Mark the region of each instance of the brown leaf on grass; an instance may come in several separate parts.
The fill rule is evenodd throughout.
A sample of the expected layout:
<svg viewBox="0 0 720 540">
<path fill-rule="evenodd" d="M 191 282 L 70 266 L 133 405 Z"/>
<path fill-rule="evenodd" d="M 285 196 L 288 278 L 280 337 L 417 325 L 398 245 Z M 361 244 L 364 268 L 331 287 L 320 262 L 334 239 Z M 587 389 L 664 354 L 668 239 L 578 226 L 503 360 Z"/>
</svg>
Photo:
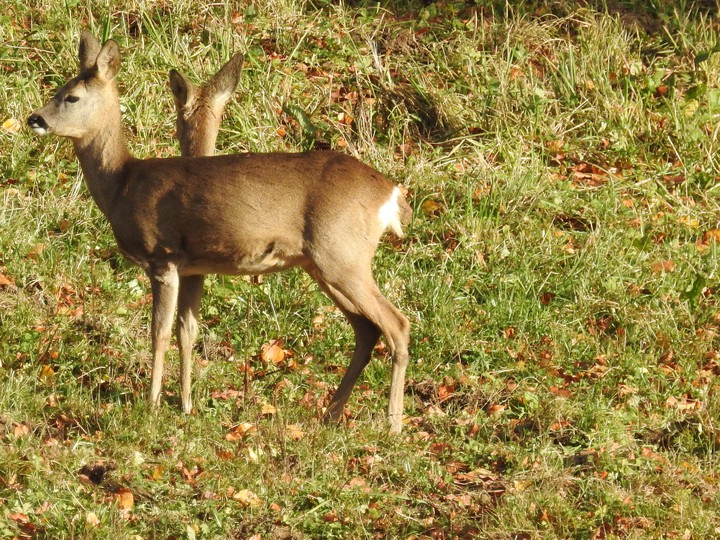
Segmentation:
<svg viewBox="0 0 720 540">
<path fill-rule="evenodd" d="M 441 442 L 435 442 L 430 445 L 429 449 L 430 453 L 431 453 L 437 457 L 440 457 L 446 454 L 450 454 L 453 449 L 451 445 L 447 443 Z"/>
<path fill-rule="evenodd" d="M 457 233 L 453 230 L 445 230 L 441 235 L 441 240 L 446 253 L 450 254 L 454 252 L 459 246 L 460 242 L 457 236 Z"/>
<path fill-rule="evenodd" d="M 429 218 L 434 218 L 440 215 L 444 210 L 444 205 L 440 202 L 436 200 L 428 198 L 429 199 L 424 200 L 421 206 L 422 211 L 425 216 Z"/>
<path fill-rule="evenodd" d="M 43 365 L 40 371 L 39 378 L 44 384 L 48 384 L 52 383 L 56 373 L 53 368 L 49 365 Z"/>
<path fill-rule="evenodd" d="M 43 243 L 38 243 L 27 253 L 27 257 L 33 260 L 36 260 L 38 256 L 42 254 L 45 250 L 47 247 L 47 245 Z"/>
<path fill-rule="evenodd" d="M 118 507 L 124 515 L 130 512 L 134 506 L 134 497 L 133 492 L 126 488 L 120 488 L 114 493 L 113 497 Z"/>
<path fill-rule="evenodd" d="M 669 187 L 675 187 L 679 185 L 685 181 L 686 177 L 683 175 L 664 175 L 662 178 L 662 182 Z"/>
<path fill-rule="evenodd" d="M 18 523 L 29 523 L 30 519 L 28 515 L 23 513 L 17 512 L 12 512 L 7 515 L 7 519 L 14 521 Z"/>
<path fill-rule="evenodd" d="M 243 489 L 236 492 L 232 495 L 233 500 L 238 501 L 242 506 L 249 507 L 257 507 L 262 506 L 263 502 L 261 498 L 256 494 L 252 491 L 247 489 Z"/>
<path fill-rule="evenodd" d="M 705 231 L 702 235 L 697 241 L 697 246 L 698 250 L 703 250 L 709 248 L 713 243 L 720 246 L 720 229 L 714 229 Z M 1 281 L 0 285 L 2 285 Z"/>
<path fill-rule="evenodd" d="M 340 519 L 337 514 L 337 512 L 333 510 L 324 514 L 322 519 L 326 523 L 335 523 L 340 521 Z"/>
<path fill-rule="evenodd" d="M 606 334 L 611 334 L 618 330 L 618 325 L 612 315 L 608 314 L 599 314 L 594 317 L 587 320 L 585 325 L 588 332 L 593 335 Z"/>
<path fill-rule="evenodd" d="M 1 128 L 3 132 L 13 135 L 19 133 L 23 126 L 21 122 L 16 119 L 11 117 L 5 120 L 2 125 Z"/>
<path fill-rule="evenodd" d="M 509 70 L 508 75 L 511 81 L 526 76 L 521 68 L 516 66 L 512 66 Z"/>
<path fill-rule="evenodd" d="M 1 273 L 0 274 L 0 287 L 10 286 L 14 286 L 16 284 L 15 283 L 12 279 Z"/>
<path fill-rule="evenodd" d="M 437 392 L 439 401 L 443 402 L 449 399 L 455 394 L 456 386 L 455 382 L 451 377 L 446 377 L 441 385 L 438 387 Z"/>
<path fill-rule="evenodd" d="M 665 407 L 669 409 L 675 409 L 681 412 L 691 412 L 703 409 L 703 402 L 685 396 L 679 399 L 671 396 L 667 398 L 665 403 Z"/>
<path fill-rule="evenodd" d="M 632 529 L 649 529 L 653 527 L 654 523 L 651 519 L 641 516 L 625 517 L 619 516 L 615 518 L 616 533 L 623 537 L 627 536 Z"/>
<path fill-rule="evenodd" d="M 445 464 L 445 469 L 451 474 L 455 474 L 467 472 L 471 468 L 466 464 L 459 461 L 451 461 Z"/>
<path fill-rule="evenodd" d="M 29 435 L 30 431 L 29 427 L 25 424 L 23 423 L 19 423 L 14 425 L 13 431 L 14 437 L 19 438 L 24 437 Z"/>
<path fill-rule="evenodd" d="M 264 416 L 271 416 L 277 413 L 277 408 L 274 406 L 268 403 L 264 403 L 261 407 L 261 415 Z"/>
<path fill-rule="evenodd" d="M 211 398 L 219 400 L 229 400 L 236 399 L 243 396 L 243 392 L 236 389 L 225 389 L 221 391 L 213 391 L 211 394 Z"/>
<path fill-rule="evenodd" d="M 651 270 L 656 274 L 660 273 L 673 272 L 676 267 L 675 263 L 670 259 L 653 263 L 651 266 Z"/>
<path fill-rule="evenodd" d="M 572 173 L 571 178 L 572 183 L 578 185 L 585 185 L 593 187 L 597 187 L 605 184 L 608 180 L 608 172 L 588 162 L 582 162 L 571 168 Z"/>
<path fill-rule="evenodd" d="M 232 428 L 225 436 L 225 439 L 229 441 L 236 441 L 241 440 L 247 437 L 249 433 L 256 431 L 256 427 L 254 424 L 247 422 L 243 422 Z"/>
<path fill-rule="evenodd" d="M 263 344 L 261 348 L 260 357 L 263 363 L 278 366 L 283 362 L 286 356 L 286 352 L 283 348 L 284 342 L 280 339 L 275 339 Z"/>
<path fill-rule="evenodd" d="M 502 412 L 507 408 L 506 405 L 498 404 L 491 404 L 487 409 L 487 413 L 488 415 L 492 415 L 497 414 Z"/>
<path fill-rule="evenodd" d="M 291 424 L 286 427 L 286 432 L 288 436 L 291 440 L 298 441 L 304 437 L 304 433 L 299 424 Z"/>
<path fill-rule="evenodd" d="M 181 471 L 182 479 L 188 484 L 192 486 L 196 484 L 199 478 L 201 478 L 204 474 L 204 470 L 200 465 L 195 465 L 192 469 L 188 469 L 182 462 L 178 462 L 178 467 Z"/>
<path fill-rule="evenodd" d="M 571 391 L 565 388 L 560 388 L 556 386 L 550 386 L 548 390 L 553 394 L 559 397 L 564 398 L 568 398 L 572 395 Z"/>
</svg>

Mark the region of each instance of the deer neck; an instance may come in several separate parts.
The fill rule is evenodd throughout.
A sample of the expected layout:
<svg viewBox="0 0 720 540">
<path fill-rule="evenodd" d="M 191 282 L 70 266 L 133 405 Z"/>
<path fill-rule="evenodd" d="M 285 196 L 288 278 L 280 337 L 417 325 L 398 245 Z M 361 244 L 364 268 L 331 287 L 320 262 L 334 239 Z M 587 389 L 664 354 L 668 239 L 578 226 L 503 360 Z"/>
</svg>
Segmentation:
<svg viewBox="0 0 720 540">
<path fill-rule="evenodd" d="M 116 95 L 114 107 L 108 107 L 103 117 L 104 121 L 102 127 L 85 137 L 73 141 L 74 145 L 89 191 L 101 211 L 107 216 L 122 183 L 123 172 L 126 164 L 133 159 L 128 149 L 123 132 L 119 102 Z"/>
</svg>

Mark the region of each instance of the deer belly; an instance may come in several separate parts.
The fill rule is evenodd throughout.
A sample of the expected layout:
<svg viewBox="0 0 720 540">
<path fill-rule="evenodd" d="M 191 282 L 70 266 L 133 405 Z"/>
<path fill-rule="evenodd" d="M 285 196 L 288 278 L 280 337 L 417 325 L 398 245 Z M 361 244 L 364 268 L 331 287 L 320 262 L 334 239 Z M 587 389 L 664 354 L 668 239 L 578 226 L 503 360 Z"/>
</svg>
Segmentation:
<svg viewBox="0 0 720 540">
<path fill-rule="evenodd" d="M 212 274 L 235 275 L 262 274 L 276 272 L 298 265 L 304 260 L 304 256 L 298 251 L 290 251 L 279 247 L 274 243 L 270 243 L 259 249 L 247 250 L 243 252 L 231 251 L 209 254 L 188 260 L 186 264 L 182 264 L 179 269 L 181 275 L 202 274 Z"/>
</svg>

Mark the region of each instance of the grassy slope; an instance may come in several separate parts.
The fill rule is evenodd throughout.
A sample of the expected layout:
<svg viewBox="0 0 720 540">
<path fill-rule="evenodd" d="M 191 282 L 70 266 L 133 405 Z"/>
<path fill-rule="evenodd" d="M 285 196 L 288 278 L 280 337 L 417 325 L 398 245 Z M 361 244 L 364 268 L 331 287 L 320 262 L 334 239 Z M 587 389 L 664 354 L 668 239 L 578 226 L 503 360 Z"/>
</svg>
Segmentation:
<svg viewBox="0 0 720 540">
<path fill-rule="evenodd" d="M 70 144 L 54 138 L 40 139 L 6 121 L 0 133 L 0 274 L 13 282 L 0 290 L 0 538 L 27 536 L 58 538 L 396 538 L 414 536 L 437 538 L 708 538 L 720 535 L 717 446 L 720 442 L 718 264 L 719 195 L 717 163 L 720 56 L 701 56 L 718 43 L 718 22 L 699 10 L 666 9 L 654 17 L 640 3 L 610 14 L 570 3 L 535 4 L 522 10 L 460 4 L 346 7 L 285 1 L 227 7 L 145 1 L 110 11 L 102 2 L 0 4 L 0 121 L 23 119 L 76 70 L 76 40 L 82 25 L 120 41 L 124 54 L 120 83 L 130 146 L 137 156 L 176 155 L 167 70 L 176 66 L 200 80 L 240 48 L 247 55 L 239 97 L 230 104 L 219 142 L 222 151 L 297 150 L 320 140 L 359 156 L 407 187 L 416 216 L 402 244 L 385 244 L 377 256 L 377 277 L 387 294 L 413 321 L 413 361 L 406 399 L 408 426 L 401 438 L 387 436 L 384 421 L 389 361 L 380 349 L 351 401 L 347 426 L 319 426 L 318 413 L 353 344 L 348 328 L 302 272 L 270 276 L 258 287 L 237 279 L 209 277 L 195 393 L 198 413 L 188 418 L 177 412 L 175 352 L 170 361 L 167 404 L 151 414 L 143 401 L 148 381 L 148 289 L 146 280 L 117 254 L 108 228 L 86 192 Z M 281 337 L 294 360 L 266 367 L 257 356 L 263 343 Z M 304 109 L 318 131 L 304 130 L 291 112 Z M 247 396 L 242 390 L 245 361 L 255 369 Z"/>
</svg>

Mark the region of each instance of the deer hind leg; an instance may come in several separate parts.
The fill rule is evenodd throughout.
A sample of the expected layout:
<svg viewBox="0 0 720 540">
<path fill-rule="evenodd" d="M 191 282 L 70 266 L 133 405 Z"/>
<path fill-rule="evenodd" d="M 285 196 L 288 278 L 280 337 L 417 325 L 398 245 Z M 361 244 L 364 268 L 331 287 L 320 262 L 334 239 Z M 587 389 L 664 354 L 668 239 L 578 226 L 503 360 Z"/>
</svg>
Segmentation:
<svg viewBox="0 0 720 540">
<path fill-rule="evenodd" d="M 192 413 L 191 383 L 193 362 L 192 361 L 192 353 L 197 337 L 199 313 L 203 291 L 204 276 L 200 275 L 181 276 L 179 282 L 178 309 L 176 332 L 180 355 L 180 363 L 181 369 L 180 376 L 182 410 L 187 414 Z"/>
<path fill-rule="evenodd" d="M 329 421 L 338 421 L 342 419 L 344 408 L 359 376 L 370 361 L 373 350 L 382 332 L 373 322 L 358 311 L 356 306 L 337 290 L 327 283 L 317 279 L 318 283 L 344 314 L 352 326 L 355 336 L 355 347 L 351 361 L 337 389 L 334 393 L 327 409 L 324 418 Z"/>
<path fill-rule="evenodd" d="M 377 328 L 381 331 L 385 337 L 392 354 L 393 362 L 388 414 L 391 432 L 400 433 L 402 425 L 403 402 L 405 374 L 409 360 L 409 322 L 392 303 L 381 294 L 369 270 L 350 270 L 346 267 L 341 271 L 318 271 L 317 279 L 335 300 L 339 302 L 355 330 L 357 347 L 349 367 L 331 404 L 334 415 L 339 416 L 343 410 L 339 406 L 347 401 L 350 392 L 362 370 L 368 362 L 377 338 Z M 375 326 L 375 333 L 370 329 Z"/>
<path fill-rule="evenodd" d="M 171 263 L 159 269 L 153 269 L 148 272 L 151 283 L 153 301 L 152 322 L 152 327 L 151 331 L 153 360 L 150 399 L 151 405 L 158 405 L 162 384 L 165 354 L 169 347 L 172 331 L 172 324 L 174 312 L 177 302 L 179 283 L 179 278 L 176 267 Z"/>
</svg>

